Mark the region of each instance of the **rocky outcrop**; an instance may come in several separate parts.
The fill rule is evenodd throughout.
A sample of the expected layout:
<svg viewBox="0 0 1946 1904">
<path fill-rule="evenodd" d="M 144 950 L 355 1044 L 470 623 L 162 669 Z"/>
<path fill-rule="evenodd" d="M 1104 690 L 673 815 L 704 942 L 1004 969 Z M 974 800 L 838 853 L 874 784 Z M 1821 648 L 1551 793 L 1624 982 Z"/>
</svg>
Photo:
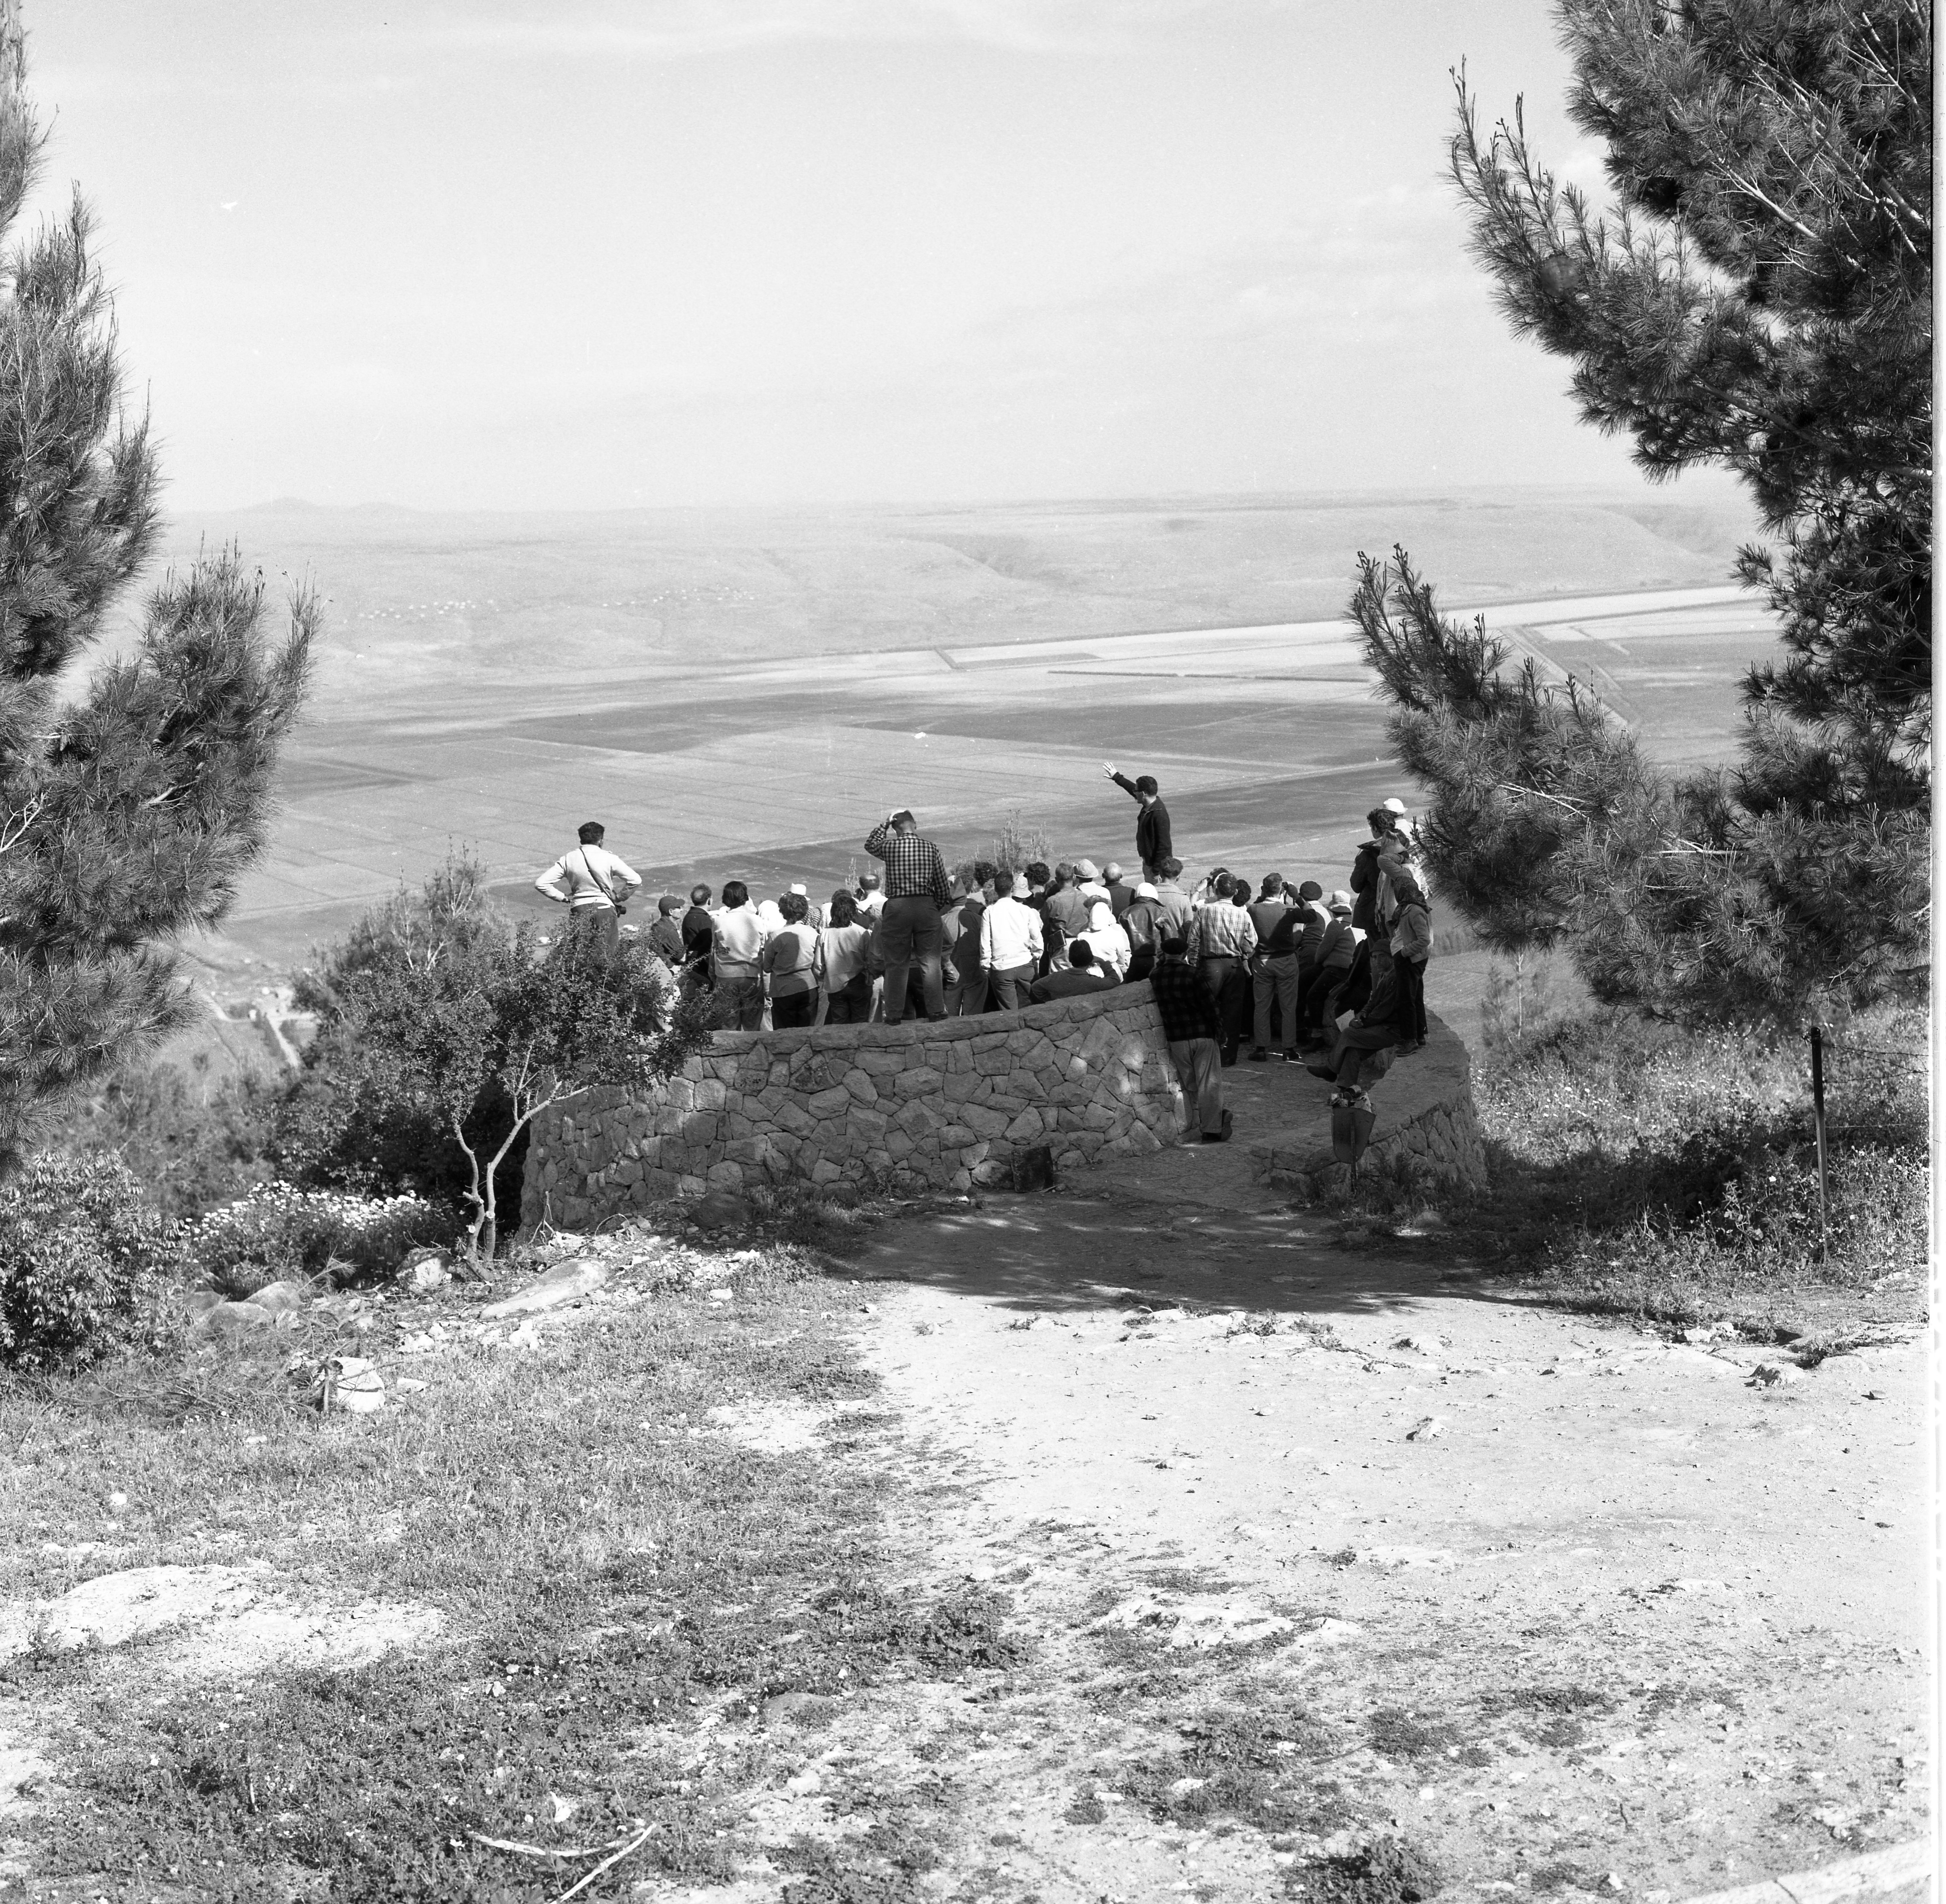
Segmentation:
<svg viewBox="0 0 1946 1904">
<path fill-rule="evenodd" d="M 718 1035 L 711 1048 L 652 1094 L 595 1089 L 564 1101 L 536 1120 L 526 1168 L 523 1211 L 574 1230 L 633 1208 L 721 1187 L 789 1181 L 961 1190 L 1013 1180 L 1017 1157 L 1044 1147 L 1061 1168 L 1178 1143 L 1185 1128 L 1183 1103 L 1153 998 L 1144 983 L 1002 1014 L 941 1021 Z"/>
</svg>

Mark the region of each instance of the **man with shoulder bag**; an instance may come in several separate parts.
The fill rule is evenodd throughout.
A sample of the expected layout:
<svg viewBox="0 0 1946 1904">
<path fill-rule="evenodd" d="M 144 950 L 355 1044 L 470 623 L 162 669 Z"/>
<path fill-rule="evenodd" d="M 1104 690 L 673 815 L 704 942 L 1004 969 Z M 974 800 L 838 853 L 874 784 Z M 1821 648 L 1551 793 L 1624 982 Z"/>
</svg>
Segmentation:
<svg viewBox="0 0 1946 1904">
<path fill-rule="evenodd" d="M 592 933 L 604 959 L 612 961 L 619 951 L 619 921 L 626 911 L 626 900 L 643 882 L 624 861 L 602 847 L 605 830 L 601 823 L 589 820 L 578 828 L 579 846 L 546 869 L 533 882 L 538 890 L 570 908 L 570 934 Z"/>
</svg>

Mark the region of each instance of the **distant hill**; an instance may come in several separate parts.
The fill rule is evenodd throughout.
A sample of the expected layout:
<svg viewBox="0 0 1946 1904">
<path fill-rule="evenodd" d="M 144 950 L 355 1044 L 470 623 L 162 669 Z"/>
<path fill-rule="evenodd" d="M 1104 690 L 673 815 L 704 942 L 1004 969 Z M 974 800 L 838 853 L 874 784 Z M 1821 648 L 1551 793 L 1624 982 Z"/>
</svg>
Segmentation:
<svg viewBox="0 0 1946 1904">
<path fill-rule="evenodd" d="M 165 560 L 232 540 L 270 573 L 314 577 L 332 607 L 318 691 L 320 712 L 390 682 L 402 688 L 567 670 L 583 679 L 675 664 L 1315 619 L 1335 615 L 1350 594 L 1357 553 L 1402 544 L 1453 603 L 1724 582 L 1754 523 L 1734 492 L 1700 489 L 1664 502 L 1642 495 L 1546 489 L 1060 502 L 941 508 L 447 514 L 375 505 L 337 509 L 289 499 L 233 511 L 185 514 L 169 526 Z"/>
</svg>

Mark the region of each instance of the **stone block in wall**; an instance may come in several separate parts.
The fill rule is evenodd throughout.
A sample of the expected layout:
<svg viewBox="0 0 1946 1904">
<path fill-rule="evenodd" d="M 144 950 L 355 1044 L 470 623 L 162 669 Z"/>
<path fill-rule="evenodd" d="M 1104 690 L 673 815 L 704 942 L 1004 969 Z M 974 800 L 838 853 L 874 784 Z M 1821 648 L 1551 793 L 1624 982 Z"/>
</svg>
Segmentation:
<svg viewBox="0 0 1946 1904">
<path fill-rule="evenodd" d="M 1040 1112 L 1037 1108 L 1027 1108 L 1022 1109 L 1006 1127 L 1004 1134 L 1009 1140 L 1018 1143 L 1031 1142 L 1039 1140 L 1043 1128 Z"/>
<path fill-rule="evenodd" d="M 857 1107 L 853 1109 L 846 1121 L 849 1128 L 870 1141 L 882 1138 L 889 1125 L 891 1119 L 882 1112 Z"/>
<path fill-rule="evenodd" d="M 727 1103 L 727 1088 L 724 1082 L 715 1077 L 698 1080 L 693 1086 L 691 1098 L 696 1109 L 707 1111 L 721 1111 Z"/>
<path fill-rule="evenodd" d="M 943 1068 L 948 1075 L 963 1074 L 972 1072 L 975 1067 L 973 1048 L 970 1041 L 963 1041 L 946 1046 L 944 1051 Z"/>
<path fill-rule="evenodd" d="M 913 1138 L 895 1126 L 886 1131 L 883 1140 L 884 1147 L 896 1163 L 903 1163 L 911 1157 L 916 1148 Z"/>
<path fill-rule="evenodd" d="M 951 1124 L 943 1128 L 937 1134 L 940 1143 L 947 1147 L 955 1148 L 976 1141 L 976 1134 L 970 1127 L 957 1124 Z"/>
<path fill-rule="evenodd" d="M 1149 1154 L 1163 1147 L 1162 1142 L 1154 1131 L 1138 1123 L 1132 1128 L 1124 1143 L 1125 1150 L 1132 1154 Z"/>
<path fill-rule="evenodd" d="M 805 1106 L 814 1116 L 823 1119 L 845 1116 L 852 1110 L 855 1101 L 848 1091 L 840 1083 L 820 1090 L 809 1097 Z"/>
<path fill-rule="evenodd" d="M 1066 1170 L 1083 1167 L 1088 1160 L 1079 1149 L 1070 1147 L 1060 1152 L 1055 1159 L 1058 1169 Z"/>
<path fill-rule="evenodd" d="M 866 1048 L 858 1052 L 858 1066 L 875 1080 L 896 1077 L 907 1069 L 907 1055 L 904 1050 L 897 1048 L 880 1049 Z"/>
<path fill-rule="evenodd" d="M 842 1080 L 844 1087 L 850 1095 L 860 1104 L 869 1106 L 876 1103 L 879 1094 L 870 1075 L 854 1066 L 846 1072 Z"/>
<path fill-rule="evenodd" d="M 842 1180 L 845 1173 L 835 1164 L 827 1160 L 819 1160 L 812 1170 L 812 1182 L 820 1187 Z"/>
<path fill-rule="evenodd" d="M 795 1103 L 787 1100 L 774 1115 L 774 1121 L 778 1127 L 789 1134 L 802 1138 L 811 1137 L 818 1128 L 819 1122 Z"/>
<path fill-rule="evenodd" d="M 944 1079 L 943 1073 L 928 1065 L 920 1064 L 902 1071 L 893 1081 L 892 1091 L 900 1098 L 909 1100 L 922 1097 L 941 1095 Z"/>
<path fill-rule="evenodd" d="M 975 1053 L 973 1060 L 973 1068 L 982 1075 L 990 1077 L 1005 1075 L 1015 1069 L 1017 1061 L 1015 1056 L 1003 1047 L 999 1049 Z"/>
<path fill-rule="evenodd" d="M 985 1106 L 970 1104 L 964 1107 L 961 1113 L 962 1120 L 981 1137 L 990 1139 L 1003 1137 L 1011 1120 L 1006 1114 Z"/>
<path fill-rule="evenodd" d="M 978 1095 L 982 1085 L 988 1082 L 974 1072 L 950 1074 L 944 1079 L 941 1091 L 942 1100 L 949 1103 L 962 1103 L 971 1100 Z"/>
</svg>

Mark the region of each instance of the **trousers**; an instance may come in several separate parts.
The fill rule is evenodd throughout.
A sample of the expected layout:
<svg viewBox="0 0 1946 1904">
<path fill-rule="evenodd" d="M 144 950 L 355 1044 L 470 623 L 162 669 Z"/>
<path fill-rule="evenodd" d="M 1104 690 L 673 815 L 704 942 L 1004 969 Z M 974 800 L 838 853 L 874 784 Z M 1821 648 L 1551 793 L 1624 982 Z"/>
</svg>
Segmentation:
<svg viewBox="0 0 1946 1904">
<path fill-rule="evenodd" d="M 1205 1038 L 1169 1041 L 1169 1048 L 1178 1081 L 1190 1102 L 1190 1111 L 1203 1135 L 1222 1135 L 1224 1108 L 1219 1048 L 1215 1039 Z"/>
<path fill-rule="evenodd" d="M 1428 1034 L 1424 994 L 1424 982 L 1426 961 L 1397 957 L 1393 962 L 1397 1000 L 1396 1021 L 1402 1041 L 1423 1044 Z"/>
<path fill-rule="evenodd" d="M 1036 977 L 1036 966 L 1032 961 L 1013 968 L 996 970 L 989 974 L 993 1001 L 992 1009 L 1012 1011 L 1024 1007 L 1029 1001 L 1028 992 Z"/>
<path fill-rule="evenodd" d="M 946 1016 L 942 976 L 943 933 L 940 909 L 931 896 L 911 894 L 887 900 L 878 930 L 885 967 L 884 1022 L 897 1023 L 905 1017 L 910 969 L 916 962 L 919 965 L 925 1017 L 936 1020 Z"/>
<path fill-rule="evenodd" d="M 1222 1027 L 1221 1060 L 1226 1065 L 1234 1063 L 1250 1011 L 1249 976 L 1243 961 L 1234 956 L 1220 955 L 1202 958 L 1199 967 L 1200 979 Z"/>
<path fill-rule="evenodd" d="M 1271 1020 L 1273 1002 L 1280 1016 L 1280 1030 L 1277 1041 L 1287 1051 L 1296 1047 L 1300 991 L 1299 958 L 1295 953 L 1268 958 L 1252 972 L 1254 1003 L 1253 1043 L 1259 1048 L 1268 1048 L 1272 1042 Z"/>
<path fill-rule="evenodd" d="M 613 906 L 603 903 L 573 907 L 570 912 L 570 930 L 576 937 L 592 937 L 603 958 L 612 963 L 619 952 L 620 919 Z"/>
</svg>

